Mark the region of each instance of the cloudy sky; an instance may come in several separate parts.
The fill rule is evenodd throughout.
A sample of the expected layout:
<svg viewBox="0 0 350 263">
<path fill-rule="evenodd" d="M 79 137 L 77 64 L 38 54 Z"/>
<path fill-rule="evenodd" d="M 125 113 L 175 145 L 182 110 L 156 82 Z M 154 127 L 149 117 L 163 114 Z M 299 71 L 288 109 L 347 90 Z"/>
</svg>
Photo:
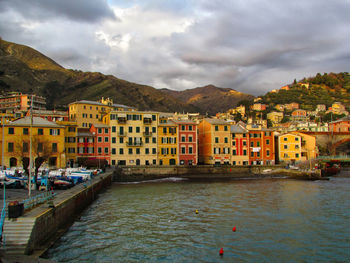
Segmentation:
<svg viewBox="0 0 350 263">
<path fill-rule="evenodd" d="M 272 0 L 137 0 L 0 0 L 0 36 L 5 40 L 28 45 L 47 55 L 66 68 L 80 69 L 84 71 L 97 71 L 134 82 L 150 85 L 156 88 L 166 88 L 181 90 L 212 84 L 220 87 L 231 88 L 244 92 L 259 95 L 305 77 L 313 76 L 318 72 L 338 72 L 349 71 L 350 61 L 350 0 L 296 0 L 292 1 Z"/>
</svg>

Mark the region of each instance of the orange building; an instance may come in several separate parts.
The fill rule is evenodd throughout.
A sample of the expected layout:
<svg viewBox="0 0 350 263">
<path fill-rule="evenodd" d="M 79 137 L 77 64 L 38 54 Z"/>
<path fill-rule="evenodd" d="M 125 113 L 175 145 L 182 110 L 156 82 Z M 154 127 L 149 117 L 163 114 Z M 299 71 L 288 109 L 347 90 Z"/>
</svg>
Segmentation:
<svg viewBox="0 0 350 263">
<path fill-rule="evenodd" d="M 199 163 L 208 164 L 229 164 L 231 156 L 230 153 L 230 142 L 231 144 L 230 135 L 230 124 L 224 120 L 216 119 L 210 119 L 206 118 L 201 121 L 198 128 L 199 132 L 198 136 L 199 138 Z"/>
<path fill-rule="evenodd" d="M 37 110 L 41 110 L 46 108 L 46 102 L 45 98 L 40 96 L 34 95 L 23 94 L 19 92 L 11 92 L 6 95 L 2 96 L 0 96 L 0 112 L 4 112 L 3 113 L 7 112 L 22 111 L 26 111 L 33 105 L 33 109 Z M 33 103 L 32 102 L 33 99 Z"/>
<path fill-rule="evenodd" d="M 329 131 L 338 132 L 350 132 L 350 116 L 346 116 L 342 118 L 337 120 L 330 123 L 329 124 Z"/>
<path fill-rule="evenodd" d="M 249 132 L 249 163 L 252 165 L 263 165 L 268 164 L 266 165 L 274 164 L 275 162 L 274 134 L 272 130 L 264 129 L 250 129 Z"/>
</svg>

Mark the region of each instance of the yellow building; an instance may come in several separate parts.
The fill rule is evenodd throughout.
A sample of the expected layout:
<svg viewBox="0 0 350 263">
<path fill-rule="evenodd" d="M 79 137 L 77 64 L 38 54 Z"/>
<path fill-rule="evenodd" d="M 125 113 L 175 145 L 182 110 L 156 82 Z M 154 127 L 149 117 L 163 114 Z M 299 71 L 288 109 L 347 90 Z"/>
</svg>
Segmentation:
<svg viewBox="0 0 350 263">
<path fill-rule="evenodd" d="M 73 167 L 77 160 L 77 137 L 78 133 L 77 124 L 76 122 L 64 121 L 58 121 L 57 124 L 64 127 L 65 131 L 64 133 L 65 137 L 65 152 L 66 156 L 67 166 L 72 167 Z"/>
<path fill-rule="evenodd" d="M 111 129 L 111 165 L 157 165 L 157 129 L 159 121 L 159 113 L 155 112 L 133 111 L 112 111 L 103 118 L 104 123 L 108 125 Z"/>
<path fill-rule="evenodd" d="M 33 162 L 38 158 L 43 159 L 48 166 L 54 168 L 61 168 L 66 166 L 64 143 L 64 127 L 57 124 L 38 117 L 33 117 L 32 128 L 30 128 L 31 124 L 31 117 L 25 117 L 6 124 L 3 131 L 1 126 L 1 139 L 4 131 L 4 144 L 5 148 L 4 157 L 4 165 L 7 167 L 19 167 L 23 165 L 23 161 L 29 162 L 30 142 L 30 134 L 32 134 L 32 154 Z"/>
<path fill-rule="evenodd" d="M 292 132 L 290 133 L 295 134 L 301 137 L 301 156 L 300 160 L 302 161 L 311 160 L 316 158 L 318 153 L 318 149 L 316 143 L 316 137 L 311 135 L 305 134 L 301 132 Z"/>
<path fill-rule="evenodd" d="M 297 134 L 289 133 L 281 135 L 278 138 L 278 147 L 279 151 L 278 158 L 279 156 L 279 161 L 290 162 L 296 162 L 301 160 L 301 136 Z"/>
<path fill-rule="evenodd" d="M 276 112 L 274 111 L 267 114 L 267 119 L 269 119 L 272 123 L 273 125 L 278 124 L 280 123 L 284 116 L 283 112 Z"/>
<path fill-rule="evenodd" d="M 230 135 L 230 124 L 224 120 L 216 119 L 210 119 L 206 118 L 201 121 L 198 127 L 199 132 L 198 136 L 199 140 L 199 163 L 210 164 L 229 164 L 231 159 L 230 150 L 230 142 L 231 144 Z"/>
<path fill-rule="evenodd" d="M 70 121 L 75 121 L 78 128 L 90 128 L 92 124 L 103 123 L 103 117 L 113 110 L 124 111 L 134 110 L 134 108 L 128 106 L 117 104 L 113 104 L 113 101 L 110 99 L 106 99 L 102 98 L 99 102 L 85 100 L 74 102 L 69 104 L 69 115 Z"/>
<path fill-rule="evenodd" d="M 177 165 L 178 163 L 178 149 L 177 145 L 178 132 L 177 127 L 178 125 L 174 122 L 170 120 L 165 123 L 160 123 L 158 126 L 158 157 L 159 165 Z"/>
</svg>

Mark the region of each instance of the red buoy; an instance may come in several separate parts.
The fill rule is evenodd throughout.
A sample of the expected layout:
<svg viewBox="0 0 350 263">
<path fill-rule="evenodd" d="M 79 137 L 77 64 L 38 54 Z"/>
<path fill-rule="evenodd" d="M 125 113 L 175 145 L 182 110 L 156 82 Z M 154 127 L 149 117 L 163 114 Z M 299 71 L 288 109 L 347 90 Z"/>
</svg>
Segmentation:
<svg viewBox="0 0 350 263">
<path fill-rule="evenodd" d="M 236 226 L 234 226 L 232 230 L 234 232 L 236 232 Z"/>
<path fill-rule="evenodd" d="M 221 248 L 219 252 L 219 255 L 223 255 L 224 253 L 223 248 Z"/>
</svg>

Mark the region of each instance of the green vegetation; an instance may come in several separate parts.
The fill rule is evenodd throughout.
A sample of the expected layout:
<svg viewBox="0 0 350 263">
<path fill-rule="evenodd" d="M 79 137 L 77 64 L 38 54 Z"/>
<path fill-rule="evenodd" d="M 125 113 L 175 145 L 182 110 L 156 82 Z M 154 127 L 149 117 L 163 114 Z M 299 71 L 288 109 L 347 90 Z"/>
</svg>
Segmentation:
<svg viewBox="0 0 350 263">
<path fill-rule="evenodd" d="M 348 106 L 350 102 L 350 75 L 346 72 L 336 74 L 334 73 L 324 73 L 322 76 L 319 72 L 315 77 L 305 78 L 299 82 L 295 81 L 289 86 L 289 90 L 279 90 L 279 92 L 274 93 L 270 92 L 263 96 L 262 95 L 263 102 L 273 107 L 275 104 L 285 104 L 295 102 L 299 103 L 301 108 L 307 110 L 315 110 L 318 103 L 319 104 L 325 104 L 328 108 L 335 102 L 340 102 Z"/>
</svg>

